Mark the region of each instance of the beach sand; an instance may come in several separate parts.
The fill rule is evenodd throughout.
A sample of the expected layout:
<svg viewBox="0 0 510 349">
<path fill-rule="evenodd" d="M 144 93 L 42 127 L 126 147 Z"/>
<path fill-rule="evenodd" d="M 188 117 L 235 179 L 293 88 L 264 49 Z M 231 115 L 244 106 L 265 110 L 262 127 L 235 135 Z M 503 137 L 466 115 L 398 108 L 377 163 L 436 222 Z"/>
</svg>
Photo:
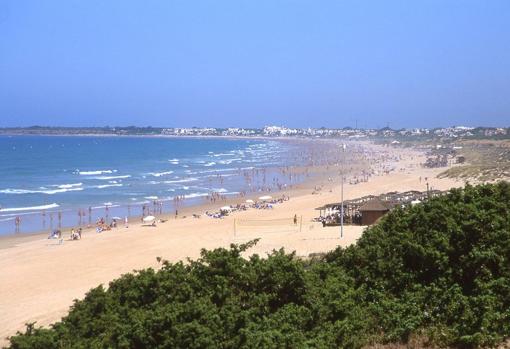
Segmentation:
<svg viewBox="0 0 510 349">
<path fill-rule="evenodd" d="M 344 236 L 340 239 L 340 227 L 324 227 L 319 223 L 311 222 L 312 218 L 318 216 L 317 207 L 340 200 L 340 186 L 338 182 L 322 180 L 323 188 L 318 194 L 312 194 L 309 187 L 293 190 L 290 200 L 276 206 L 271 210 L 252 209 L 235 213 L 223 219 L 212 219 L 204 215 L 199 219 L 188 217 L 169 220 L 155 227 L 143 226 L 139 223 L 132 222 L 129 228 L 120 227 L 100 234 L 90 231 L 85 232 L 80 241 L 68 241 L 68 234 L 64 235 L 65 241 L 61 245 L 55 240 L 48 240 L 45 236 L 39 235 L 18 239 L 9 238 L 0 240 L 0 341 L 0 345 L 6 345 L 6 337 L 24 329 L 24 323 L 37 321 L 38 326 L 51 324 L 66 314 L 75 299 L 81 299 L 90 288 L 103 284 L 107 286 L 109 282 L 125 273 L 149 267 L 158 268 L 157 256 L 172 262 L 198 257 L 202 248 L 228 247 L 232 243 L 243 243 L 255 238 L 261 239 L 248 253 L 264 255 L 274 249 L 284 247 L 287 252 L 296 251 L 297 256 L 307 256 L 311 253 L 327 252 L 339 246 L 347 246 L 356 242 L 366 227 L 345 226 Z M 373 176 L 369 181 L 353 185 L 346 184 L 344 188 L 344 199 L 351 199 L 370 194 L 378 194 L 393 191 L 426 190 L 425 178 L 433 188 L 443 190 L 464 185 L 452 179 L 437 179 L 436 175 L 445 169 L 423 169 L 416 165 L 424 159 L 415 152 L 398 165 L 400 169 L 387 175 Z M 266 226 L 240 230 L 234 237 L 234 219 L 248 219 L 259 220 L 266 219 L 291 218 L 295 215 L 303 218 L 301 232 L 291 226 L 278 232 L 268 232 Z"/>
</svg>

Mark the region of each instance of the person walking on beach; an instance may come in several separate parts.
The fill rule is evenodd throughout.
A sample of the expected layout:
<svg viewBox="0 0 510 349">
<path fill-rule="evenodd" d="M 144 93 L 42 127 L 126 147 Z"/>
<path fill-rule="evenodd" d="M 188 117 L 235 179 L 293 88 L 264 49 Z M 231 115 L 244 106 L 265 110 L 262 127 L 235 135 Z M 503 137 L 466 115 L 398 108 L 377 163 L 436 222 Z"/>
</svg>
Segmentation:
<svg viewBox="0 0 510 349">
<path fill-rule="evenodd" d="M 128 228 L 128 218 L 129 217 L 125 216 L 125 221 L 124 219 L 125 224 L 125 228 Z"/>
<path fill-rule="evenodd" d="M 19 233 L 20 232 L 20 228 L 21 218 L 18 216 L 16 216 L 15 221 L 15 233 Z"/>
<path fill-rule="evenodd" d="M 293 219 L 294 225 L 297 225 L 297 214 L 295 214 Z"/>
<path fill-rule="evenodd" d="M 178 210 L 176 210 L 175 213 L 175 219 L 179 218 L 178 217 Z"/>
</svg>

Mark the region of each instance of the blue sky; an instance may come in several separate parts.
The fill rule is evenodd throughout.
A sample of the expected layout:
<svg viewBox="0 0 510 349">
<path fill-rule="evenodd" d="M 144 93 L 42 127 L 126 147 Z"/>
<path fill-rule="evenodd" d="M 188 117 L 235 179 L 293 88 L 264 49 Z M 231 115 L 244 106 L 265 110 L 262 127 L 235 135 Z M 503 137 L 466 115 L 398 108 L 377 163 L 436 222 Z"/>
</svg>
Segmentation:
<svg viewBox="0 0 510 349">
<path fill-rule="evenodd" d="M 0 126 L 55 125 L 74 126 L 129 125 L 176 126 L 235 126 L 256 127 L 273 124 L 296 127 L 345 126 L 378 127 L 429 127 L 455 125 L 481 125 L 510 126 L 510 0 L 342 1 L 257 0 L 247 1 L 140 0 L 78 1 L 0 0 Z"/>
</svg>

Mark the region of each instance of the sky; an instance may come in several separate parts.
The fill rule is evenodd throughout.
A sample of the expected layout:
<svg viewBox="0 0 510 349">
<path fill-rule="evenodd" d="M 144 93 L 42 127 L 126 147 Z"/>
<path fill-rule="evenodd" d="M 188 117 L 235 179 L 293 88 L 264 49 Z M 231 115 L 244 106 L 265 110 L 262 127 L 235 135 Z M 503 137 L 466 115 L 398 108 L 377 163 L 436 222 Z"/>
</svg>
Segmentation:
<svg viewBox="0 0 510 349">
<path fill-rule="evenodd" d="M 60 0 L 0 0 L 0 127 L 40 125 L 59 126 L 124 126 L 129 125 L 175 127 L 262 127 L 267 124 L 294 127 L 436 127 L 457 125 L 478 126 L 510 126 L 510 0 L 341 1 L 301 0 L 206 1 L 184 0 Z"/>
</svg>

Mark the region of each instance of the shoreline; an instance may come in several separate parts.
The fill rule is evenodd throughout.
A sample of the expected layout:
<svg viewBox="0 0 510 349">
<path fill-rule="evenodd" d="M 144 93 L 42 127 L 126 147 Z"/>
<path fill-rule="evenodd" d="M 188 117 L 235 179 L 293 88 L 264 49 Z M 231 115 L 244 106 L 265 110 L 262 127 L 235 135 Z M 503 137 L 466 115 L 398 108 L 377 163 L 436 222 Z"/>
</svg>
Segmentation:
<svg viewBox="0 0 510 349">
<path fill-rule="evenodd" d="M 344 237 L 340 239 L 338 227 L 325 227 L 311 220 L 319 215 L 315 208 L 331 202 L 338 202 L 340 195 L 340 182 L 320 178 L 315 184 L 311 182 L 290 192 L 290 200 L 274 206 L 272 210 L 251 209 L 234 213 L 222 219 L 215 219 L 207 217 L 196 219 L 187 214 L 187 218 L 171 219 L 154 227 L 144 226 L 137 222 L 131 223 L 127 229 L 122 226 L 99 234 L 84 231 L 82 240 L 74 241 L 65 240 L 61 245 L 41 234 L 13 242 L 3 241 L 12 244 L 0 250 L 0 283 L 3 287 L 0 293 L 0 335 L 2 339 L 24 328 L 24 323 L 37 321 L 36 326 L 46 326 L 57 321 L 66 314 L 74 299 L 81 299 L 91 288 L 101 284 L 107 286 L 110 281 L 126 273 L 146 268 L 160 268 L 156 256 L 172 262 L 198 258 L 202 248 L 211 249 L 219 247 L 227 247 L 232 243 L 242 243 L 260 237 L 258 244 L 248 251 L 247 256 L 256 253 L 262 256 L 275 249 L 285 248 L 287 252 L 294 251 L 298 257 L 305 257 L 313 253 L 327 252 L 339 246 L 345 247 L 356 242 L 366 228 L 362 226 L 344 226 Z M 430 178 L 430 185 L 438 189 L 447 189 L 464 184 L 450 179 L 439 179 L 435 177 L 442 169 L 424 169 L 415 165 L 420 163 L 419 151 L 405 149 L 398 152 L 408 155 L 391 174 L 378 173 L 365 182 L 344 185 L 345 200 L 372 194 L 378 194 L 393 191 L 424 190 L 425 184 L 417 179 L 422 176 Z M 295 215 L 302 218 L 303 226 L 300 232 L 290 225 L 282 228 L 257 226 L 240 229 L 234 234 L 234 220 L 256 220 L 289 219 Z M 313 185 L 322 185 L 323 189 L 316 194 L 310 193 Z M 216 208 L 223 203 L 215 203 Z M 0 345 L 7 344 L 0 340 Z"/>
<path fill-rule="evenodd" d="M 302 191 L 308 190 L 318 179 L 304 182 L 299 184 L 292 189 L 272 192 L 260 192 L 257 194 L 249 194 L 242 198 L 236 196 L 217 203 L 203 202 L 188 205 L 178 208 L 179 219 L 186 219 L 195 214 L 205 215 L 205 211 L 210 211 L 217 210 L 220 206 L 233 205 L 239 204 L 249 199 L 256 201 L 258 197 L 266 194 L 270 194 L 276 199 L 282 196 L 293 196 Z M 49 234 L 49 229 L 34 232 L 20 233 L 13 233 L 0 235 L 0 250 L 16 245 L 17 243 L 47 238 Z M 156 214 L 158 219 L 170 221 L 175 220 L 175 214 L 169 212 L 160 214 Z M 141 215 L 133 215 L 127 218 L 129 225 L 140 223 Z M 95 224 L 93 223 L 91 227 L 86 226 L 82 226 L 83 232 L 87 234 L 91 233 L 95 233 Z M 71 229 L 76 229 L 80 227 L 77 224 L 76 226 L 62 227 L 61 230 L 64 235 L 69 235 Z M 120 221 L 116 229 L 124 228 L 124 222 Z M 206 216 L 202 218 L 210 218 Z"/>
<path fill-rule="evenodd" d="M 242 204 L 249 199 L 257 201 L 258 197 L 264 195 L 272 195 L 274 199 L 282 196 L 297 197 L 305 195 L 313 188 L 327 184 L 334 184 L 325 182 L 333 173 L 335 169 L 330 169 L 325 173 L 324 168 L 316 167 L 312 167 L 317 172 L 323 171 L 322 173 L 315 173 L 314 177 L 305 179 L 305 180 L 286 189 L 268 192 L 251 192 L 242 197 L 236 195 L 226 197 L 226 200 L 215 202 L 200 202 L 185 204 L 178 208 L 180 219 L 184 219 L 193 214 L 205 215 L 205 211 L 211 211 L 216 210 L 221 206 Z M 47 239 L 51 231 L 49 229 L 36 231 L 16 233 L 0 234 L 0 251 L 23 243 L 41 239 Z M 377 150 L 383 147 L 366 141 L 353 141 L 354 144 L 358 144 L 371 150 Z M 161 219 L 169 221 L 175 221 L 175 215 L 171 212 L 165 212 L 167 213 L 157 214 L 157 219 Z M 78 224 L 71 226 L 63 226 L 61 229 L 64 237 L 70 235 L 70 230 L 79 228 Z M 95 222 L 90 226 L 82 225 L 83 233 L 86 234 L 95 233 Z M 140 223 L 141 215 L 130 215 L 128 218 L 129 225 Z M 339 140 L 307 138 L 306 142 L 315 141 L 338 143 Z M 399 149 L 400 152 L 406 152 L 411 151 L 419 156 L 423 156 L 422 150 L 416 149 Z M 169 136 L 173 137 L 204 138 L 200 136 Z M 117 229 L 124 227 L 124 221 L 119 221 Z M 56 214 L 59 211 L 46 211 L 47 214 L 52 213 Z M 302 171 L 307 166 L 299 166 Z M 172 200 L 160 200 L 166 202 L 168 202 Z M 239 138 L 237 137 L 224 136 L 231 138 Z M 292 141 L 298 140 L 290 137 Z M 212 137 L 224 137 L 222 136 L 209 136 Z M 361 166 L 358 162 L 357 166 Z"/>
<path fill-rule="evenodd" d="M 0 136 L 14 137 L 15 136 L 33 136 L 56 137 L 110 137 L 114 138 L 118 137 L 135 138 L 178 138 L 205 139 L 213 138 L 226 139 L 232 139 L 277 140 L 324 140 L 353 141 L 352 139 L 345 139 L 336 137 L 326 138 L 320 138 L 309 136 L 261 136 L 221 135 L 176 135 L 154 134 L 138 134 L 129 135 L 123 134 L 93 134 L 95 133 L 87 134 L 88 133 L 72 134 L 65 133 L 63 134 L 41 133 L 0 133 Z M 355 141 L 372 141 L 368 139 L 356 140 Z"/>
<path fill-rule="evenodd" d="M 44 213 L 47 216 L 52 214 L 55 216 L 61 213 L 68 216 L 80 210 L 85 212 L 89 206 L 94 206 L 95 216 L 104 216 L 104 213 L 97 213 L 105 208 L 96 202 L 95 204 L 85 204 L 75 207 L 59 206 L 59 208 L 28 212 L 24 211 L 9 213 L 9 220 L 14 226 L 14 221 L 16 217 L 20 217 L 29 216 L 33 218 Z M 177 205 L 183 205 L 176 208 L 176 202 L 172 203 L 172 198 L 159 198 L 155 201 L 163 203 L 167 212 L 161 216 L 173 216 L 172 211 L 177 208 L 180 211 L 189 211 L 191 207 L 200 210 L 204 207 L 211 208 L 209 204 L 203 202 L 202 198 L 186 199 Z M 254 168 L 259 171 L 267 171 L 280 172 L 284 167 L 291 168 L 296 172 L 292 175 L 298 174 L 302 175 L 309 171 L 317 177 L 317 173 L 321 171 L 325 173 L 324 166 L 308 165 L 293 165 L 289 158 L 289 164 L 280 166 L 260 167 Z M 308 144 L 331 144 L 334 148 L 339 142 L 338 140 L 305 138 L 298 139 L 290 137 L 281 137 L 277 139 L 269 137 L 260 137 L 259 140 L 272 140 L 280 142 L 285 142 L 297 144 L 302 147 Z M 50 233 L 49 227 L 43 229 L 41 224 L 41 229 L 34 229 L 24 230 L 22 226 L 21 233 L 16 233 L 14 228 L 9 232 L 4 232 L 0 233 L 0 250 L 2 247 L 1 240 L 8 239 L 15 239 L 19 237 L 30 235 L 46 235 Z M 132 203 L 128 201 L 119 203 L 117 202 L 109 208 L 117 211 L 120 209 L 128 209 L 129 205 L 135 211 L 141 210 L 142 205 L 152 206 L 152 199 L 146 199 L 145 202 Z M 321 173 L 318 178 L 303 178 L 296 185 L 291 182 L 285 184 L 291 187 L 295 186 L 307 186 L 311 183 L 315 183 L 321 181 L 327 174 Z M 222 202 L 229 204 L 240 200 L 239 194 L 240 188 L 233 187 L 227 190 L 237 192 L 235 195 L 221 194 L 226 196 L 227 200 Z M 252 191 L 247 193 L 242 199 L 255 199 L 259 196 L 269 193 L 265 191 Z M 287 188 L 279 190 L 273 187 L 270 193 L 277 195 L 288 194 L 292 189 Z M 63 224 L 61 230 L 69 230 L 72 228 L 79 228 L 78 224 L 70 224 L 68 222 Z M 167 136 L 170 138 L 209 138 L 198 136 Z M 243 137 L 227 136 L 210 136 L 210 138 L 221 138 L 240 139 Z M 374 147 L 371 143 L 365 142 L 356 142 L 366 148 Z M 141 215 L 131 214 L 128 218 L 130 222 L 137 219 Z M 360 162 L 352 162 L 351 166 L 360 167 Z M 238 178 L 244 175 L 240 172 L 235 174 Z M 84 230 L 88 224 L 85 222 L 81 226 Z M 232 170 L 241 171 L 243 168 L 232 168 Z M 127 215 L 123 213 L 117 215 L 122 218 Z M 213 173 L 221 175 L 220 169 Z M 52 230 L 58 229 L 55 223 Z M 0 214 L 4 213 L 0 208 Z M 207 195 L 211 195 L 210 191 Z M 68 135 L 71 137 L 75 135 Z M 254 139 L 254 137 L 247 137 Z"/>
<path fill-rule="evenodd" d="M 270 195 L 277 199 L 283 196 L 296 197 L 304 195 L 318 185 L 323 184 L 326 178 L 323 173 L 315 177 L 306 179 L 304 181 L 294 185 L 290 188 L 276 191 L 249 193 L 241 198 L 237 195 L 227 196 L 224 201 L 213 202 L 201 202 L 186 204 L 178 209 L 179 213 L 179 219 L 185 219 L 194 214 L 199 214 L 209 219 L 204 212 L 217 210 L 221 206 L 242 204 L 249 199 L 257 201 L 259 196 Z M 11 247 L 23 242 L 41 239 L 47 239 L 50 232 L 50 229 L 23 233 L 13 233 L 0 235 L 0 250 Z M 170 221 L 175 221 L 175 214 L 170 212 L 160 214 L 156 214 L 158 219 Z M 140 223 L 141 215 L 132 215 L 128 217 L 129 225 Z M 70 235 L 70 229 L 76 229 L 80 227 L 77 225 L 73 226 L 67 226 L 60 228 L 64 236 Z M 95 233 L 95 225 L 93 222 L 91 227 L 82 226 L 83 234 Z M 124 221 L 119 221 L 117 229 L 124 227 Z M 51 213 L 56 213 L 59 211 L 51 211 Z M 50 210 L 45 212 L 49 214 Z M 168 202 L 169 200 L 161 200 Z"/>
</svg>

